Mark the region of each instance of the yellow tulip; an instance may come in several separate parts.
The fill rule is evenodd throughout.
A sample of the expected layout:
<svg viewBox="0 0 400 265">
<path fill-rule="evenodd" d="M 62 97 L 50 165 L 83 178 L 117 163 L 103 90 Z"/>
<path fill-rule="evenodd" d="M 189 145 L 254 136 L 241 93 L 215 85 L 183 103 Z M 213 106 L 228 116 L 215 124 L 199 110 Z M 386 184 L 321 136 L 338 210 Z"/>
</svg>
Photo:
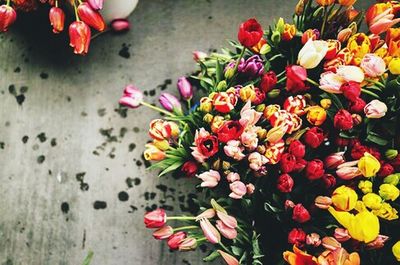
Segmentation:
<svg viewBox="0 0 400 265">
<path fill-rule="evenodd" d="M 154 146 L 155 146 L 159 149 L 163 151 L 165 151 L 169 149 L 170 145 L 168 141 L 166 140 L 153 140 L 153 142 Z"/>
<path fill-rule="evenodd" d="M 354 64 L 359 65 L 361 61 L 366 54 L 371 52 L 371 42 L 369 38 L 366 34 L 362 33 L 357 33 L 352 36 L 348 41 L 347 47 L 350 52 L 354 54 Z"/>
<path fill-rule="evenodd" d="M 240 97 L 243 102 L 252 101 L 256 98 L 256 93 L 253 85 L 248 85 L 250 86 L 246 86 L 240 89 Z"/>
<path fill-rule="evenodd" d="M 393 245 L 392 250 L 393 254 L 397 260 L 398 261 L 400 261 L 400 241 L 397 242 L 397 243 Z"/>
<path fill-rule="evenodd" d="M 364 201 L 365 206 L 373 210 L 377 210 L 381 208 L 382 206 L 382 198 L 378 195 L 374 193 L 369 193 L 365 195 L 364 195 L 362 199 L 363 203 Z"/>
<path fill-rule="evenodd" d="M 333 192 L 332 197 L 332 202 L 336 209 L 343 211 L 349 211 L 353 209 L 356 205 L 358 198 L 357 193 L 352 189 L 344 185 L 339 187 Z"/>
<path fill-rule="evenodd" d="M 307 119 L 309 123 L 315 126 L 319 126 L 323 124 L 325 122 L 327 115 L 325 109 L 319 106 L 313 106 L 309 108 L 308 107 Z"/>
<path fill-rule="evenodd" d="M 160 161 L 164 159 L 166 155 L 165 153 L 153 144 L 151 143 L 145 145 L 146 149 L 144 153 L 144 156 L 145 160 L 149 161 L 150 160 L 156 161 Z"/>
<path fill-rule="evenodd" d="M 371 181 L 365 180 L 364 182 L 363 180 L 359 182 L 358 187 L 361 191 L 365 194 L 372 192 L 372 189 L 373 185 Z"/>
<path fill-rule="evenodd" d="M 287 129 L 287 126 L 282 125 L 280 126 L 274 127 L 270 129 L 267 133 L 266 138 L 269 143 L 276 143 L 281 140 L 286 133 Z"/>
<path fill-rule="evenodd" d="M 391 184 L 382 184 L 380 187 L 379 192 L 380 196 L 385 200 L 390 200 L 394 201 L 399 197 L 400 193 L 399 189 L 395 186 Z"/>
<path fill-rule="evenodd" d="M 203 112 L 207 113 L 211 112 L 213 106 L 212 99 L 208 97 L 204 97 L 200 99 L 200 103 L 199 110 Z"/>
<path fill-rule="evenodd" d="M 365 153 L 363 157 L 359 160 L 358 165 L 358 167 L 363 176 L 368 178 L 373 177 L 377 174 L 376 173 L 380 170 L 380 163 L 375 157 L 368 153 Z"/>
<path fill-rule="evenodd" d="M 388 203 L 385 202 L 384 204 L 383 202 L 381 208 L 377 210 L 373 210 L 372 213 L 381 218 L 389 221 L 398 219 L 399 218 L 398 213 L 399 212 Z"/>
<path fill-rule="evenodd" d="M 349 233 L 352 238 L 358 241 L 367 243 L 371 242 L 376 239 L 379 234 L 380 226 L 378 217 L 372 213 L 368 211 L 364 211 L 356 214 L 356 215 L 346 212 L 336 211 L 332 206 L 328 210 L 333 216 L 343 227 L 347 229 Z"/>
<path fill-rule="evenodd" d="M 400 58 L 399 58 L 395 57 L 397 58 L 393 58 L 390 62 L 388 66 L 389 69 L 392 74 L 396 75 L 400 75 Z"/>
<path fill-rule="evenodd" d="M 329 99 L 323 99 L 320 101 L 320 105 L 325 109 L 329 109 L 331 106 L 332 105 L 332 101 Z"/>
</svg>

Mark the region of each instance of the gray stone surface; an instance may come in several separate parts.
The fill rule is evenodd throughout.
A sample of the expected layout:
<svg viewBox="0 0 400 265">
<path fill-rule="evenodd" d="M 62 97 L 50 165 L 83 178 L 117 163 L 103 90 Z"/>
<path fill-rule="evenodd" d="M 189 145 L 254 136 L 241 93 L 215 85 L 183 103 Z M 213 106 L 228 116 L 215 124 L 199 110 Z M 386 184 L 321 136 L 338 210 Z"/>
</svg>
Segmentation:
<svg viewBox="0 0 400 265">
<path fill-rule="evenodd" d="M 97 38 L 92 44 L 90 54 L 83 58 L 72 55 L 63 37 L 48 35 L 31 23 L 34 18 L 21 19 L 18 25 L 0 37 L 0 141 L 0 172 L 0 265 L 73 265 L 80 264 L 89 250 L 93 250 L 95 254 L 92 264 L 98 265 L 137 264 L 200 264 L 202 252 L 174 254 L 168 251 L 166 245 L 151 239 L 151 232 L 143 228 L 142 219 L 145 208 L 164 200 L 176 210 L 180 210 L 178 196 L 187 194 L 194 182 L 169 178 L 157 179 L 154 172 L 148 172 L 140 162 L 144 143 L 148 140 L 146 132 L 149 121 L 158 115 L 143 108 L 128 112 L 128 118 L 123 118 L 114 110 L 123 87 L 130 82 L 145 90 L 155 92 L 156 96 L 146 97 L 151 102 L 155 102 L 160 92 L 160 86 L 170 79 L 172 83 L 166 87 L 175 94 L 175 79 L 196 69 L 190 54 L 195 49 L 206 51 L 223 46 L 227 38 L 235 38 L 239 22 L 255 15 L 265 26 L 279 16 L 288 17 L 296 1 L 261 0 L 142 0 L 130 19 L 134 27 L 129 33 L 117 36 L 109 34 Z M 18 96 L 23 88 L 24 102 L 20 105 L 9 91 L 10 84 L 14 86 Z M 88 190 L 82 191 L 75 175 L 85 171 L 84 180 L 89 186 Z M 140 179 L 140 184 L 129 188 L 125 181 L 127 177 Z M 99 200 L 108 203 L 105 209 L 94 210 L 93 203 Z M 121 190 L 129 193 L 129 200 L 125 202 L 119 201 L 118 194 Z M 116 138 L 108 138 L 100 133 L 100 129 L 111 129 Z M 176 190 L 164 193 L 155 187 L 160 183 Z M 62 213 L 61 206 L 64 201 L 69 205 L 69 213 Z M 124 55 L 130 54 L 129 59 L 119 55 L 123 45 L 127 45 Z M 121 128 L 127 128 L 127 133 L 123 137 L 119 136 Z M 136 148 L 129 153 L 128 145 L 135 142 Z M 45 28 L 47 18 L 43 15 L 44 19 L 40 19 Z M 24 135 L 30 137 L 25 144 L 22 140 Z M 50 143 L 53 138 L 57 141 L 55 147 Z M 373 1 L 362 1 L 364 6 Z M 138 208 L 134 212 L 130 205 Z"/>
</svg>

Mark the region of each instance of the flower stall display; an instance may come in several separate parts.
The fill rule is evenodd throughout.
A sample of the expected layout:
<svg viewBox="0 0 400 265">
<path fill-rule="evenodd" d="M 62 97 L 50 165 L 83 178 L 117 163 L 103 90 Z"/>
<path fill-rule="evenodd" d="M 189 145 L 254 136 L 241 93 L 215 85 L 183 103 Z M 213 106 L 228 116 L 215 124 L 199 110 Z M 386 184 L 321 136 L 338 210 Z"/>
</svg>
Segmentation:
<svg viewBox="0 0 400 265">
<path fill-rule="evenodd" d="M 372 5 L 365 14 L 352 7 L 356 0 L 300 0 L 296 6 L 292 23 L 281 18 L 264 30 L 255 18 L 241 24 L 238 31 L 238 41 L 231 41 L 232 49 L 223 48 L 221 53 L 194 52 L 194 58 L 201 70 L 189 79 L 184 76 L 177 81 L 180 98 L 165 92 L 159 98 L 162 108 L 147 103 L 141 90 L 132 85 L 126 86 L 120 103 L 131 108 L 148 107 L 164 115 L 150 122 L 149 135 L 151 139 L 145 146 L 144 159 L 154 162 L 151 168 L 160 170 L 159 176 L 171 173 L 181 176 L 181 181 L 190 178 L 198 178 L 196 204 L 199 211 L 191 215 L 171 216 L 161 209 L 146 213 L 144 220 L 146 227 L 152 229 L 154 238 L 165 241 L 171 250 L 187 251 L 196 249 L 199 245 L 210 244 L 214 248 L 203 261 L 210 261 L 220 257 L 228 264 L 354 265 L 395 264 L 400 262 L 399 182 L 400 176 L 400 55 L 400 28 L 396 27 L 399 22 L 400 3 L 396 1 L 381 1 Z M 367 23 L 368 32 L 359 31 L 363 20 Z"/>
<path fill-rule="evenodd" d="M 73 9 L 75 20 L 69 25 L 68 30 L 70 41 L 70 46 L 74 49 L 74 53 L 77 54 L 84 55 L 88 53 L 90 43 L 92 36 L 92 30 L 99 32 L 103 32 L 107 29 L 106 24 L 100 12 L 103 7 L 103 0 L 89 0 L 85 1 L 77 0 L 5 0 L 6 3 L 0 6 L 0 32 L 6 32 L 9 28 L 17 19 L 17 11 L 24 12 L 31 12 L 37 9 L 42 4 L 47 4 L 51 6 L 49 13 L 49 23 L 54 34 L 58 34 L 65 30 L 66 13 L 65 10 Z M 115 31 L 124 31 L 129 29 L 129 22 L 125 19 L 120 19 L 118 18 L 111 21 L 110 28 Z M 133 8 L 137 5 L 137 0 L 134 4 Z M 121 12 L 117 10 L 117 15 Z M 107 16 L 110 12 L 106 12 Z"/>
</svg>

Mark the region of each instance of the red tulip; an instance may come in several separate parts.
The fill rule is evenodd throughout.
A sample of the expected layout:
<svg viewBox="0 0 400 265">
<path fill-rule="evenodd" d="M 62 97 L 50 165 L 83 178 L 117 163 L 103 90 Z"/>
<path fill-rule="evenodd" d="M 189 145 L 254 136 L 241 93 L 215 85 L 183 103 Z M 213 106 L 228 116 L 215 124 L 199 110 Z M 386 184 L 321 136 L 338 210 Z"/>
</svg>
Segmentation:
<svg viewBox="0 0 400 265">
<path fill-rule="evenodd" d="M 197 173 L 198 167 L 196 162 L 192 161 L 188 161 L 184 163 L 181 170 L 185 175 L 187 177 L 192 177 Z"/>
<path fill-rule="evenodd" d="M 256 45 L 261 39 L 263 35 L 263 31 L 261 26 L 257 21 L 256 19 L 249 19 L 240 25 L 240 26 L 238 34 L 238 38 L 240 43 L 247 48 L 250 48 Z"/>
<path fill-rule="evenodd" d="M 163 240 L 169 238 L 173 233 L 173 228 L 170 226 L 164 226 L 160 228 L 153 232 L 153 237 L 158 240 Z"/>
<path fill-rule="evenodd" d="M 293 155 L 289 153 L 284 153 L 281 158 L 280 163 L 280 167 L 282 172 L 285 173 L 289 173 L 293 171 L 296 165 L 296 157 Z"/>
<path fill-rule="evenodd" d="M 349 101 L 354 102 L 360 96 L 361 92 L 361 87 L 359 83 L 353 81 L 349 81 L 341 85 L 340 89 L 343 93 L 343 94 Z"/>
<path fill-rule="evenodd" d="M 309 146 L 312 148 L 316 148 L 321 145 L 325 138 L 324 133 L 322 129 L 318 127 L 313 127 L 304 134 L 304 142 Z"/>
<path fill-rule="evenodd" d="M 153 211 L 146 213 L 144 217 L 144 222 L 147 228 L 159 228 L 165 225 L 167 218 L 165 211 L 165 210 L 159 208 Z"/>
<path fill-rule="evenodd" d="M 291 176 L 287 174 L 283 174 L 281 175 L 280 175 L 277 181 L 277 189 L 283 193 L 289 193 L 291 192 L 294 185 L 294 182 Z"/>
<path fill-rule="evenodd" d="M 52 25 L 53 29 L 53 33 L 60 33 L 64 28 L 65 15 L 64 11 L 60 8 L 56 7 L 52 7 L 50 10 L 49 14 L 50 24 Z"/>
<path fill-rule="evenodd" d="M 288 152 L 293 155 L 297 158 L 303 158 L 305 155 L 305 145 L 298 140 L 295 140 L 291 142 L 289 146 Z"/>
<path fill-rule="evenodd" d="M 295 65 L 291 65 L 286 67 L 286 77 L 287 75 L 286 87 L 287 91 L 296 94 L 308 90 L 309 88 L 305 81 L 307 80 L 307 73 L 306 69 L 301 66 Z"/>
<path fill-rule="evenodd" d="M 265 92 L 268 92 L 273 89 L 277 82 L 278 81 L 275 72 L 271 71 L 265 73 L 262 77 L 260 85 L 261 89 Z"/>
<path fill-rule="evenodd" d="M 306 239 L 306 233 L 300 228 L 295 228 L 291 230 L 288 235 L 288 243 L 293 244 L 297 246 L 302 246 L 304 243 Z"/>
<path fill-rule="evenodd" d="M 91 37 L 91 32 L 89 26 L 82 21 L 75 21 L 69 26 L 70 46 L 74 48 L 74 53 L 83 55 L 87 54 L 89 48 Z"/>
<path fill-rule="evenodd" d="M 79 18 L 90 26 L 98 31 L 102 31 L 106 28 L 105 23 L 103 18 L 99 12 L 92 9 L 90 5 L 86 2 L 84 2 L 78 6 L 77 10 Z"/>
<path fill-rule="evenodd" d="M 231 140 L 237 140 L 240 136 L 242 133 L 244 129 L 242 125 L 241 125 L 239 121 L 227 121 L 219 128 L 217 132 L 218 140 L 221 142 L 226 143 Z"/>
<path fill-rule="evenodd" d="M 341 109 L 335 114 L 334 119 L 334 126 L 336 129 L 343 130 L 349 130 L 353 128 L 353 119 L 351 115 L 347 110 L 343 109 Z"/>
<path fill-rule="evenodd" d="M 167 243 L 170 249 L 172 250 L 176 250 L 180 247 L 179 246 L 183 241 L 186 237 L 186 233 L 182 231 L 181 231 L 174 234 L 169 237 Z"/>
<path fill-rule="evenodd" d="M 306 208 L 301 204 L 300 203 L 296 205 L 295 206 L 293 209 L 292 219 L 297 222 L 300 223 L 304 223 L 310 220 L 311 218 L 310 214 Z"/>
<path fill-rule="evenodd" d="M 7 31 L 9 26 L 14 23 L 17 17 L 17 15 L 15 11 L 12 7 L 5 5 L 1 5 L 0 8 L 0 32 L 4 32 Z"/>
<path fill-rule="evenodd" d="M 310 180 L 315 180 L 321 178 L 324 174 L 324 165 L 322 161 L 318 159 L 314 159 L 314 160 L 308 162 L 306 167 L 305 170 L 306 177 Z"/>
</svg>

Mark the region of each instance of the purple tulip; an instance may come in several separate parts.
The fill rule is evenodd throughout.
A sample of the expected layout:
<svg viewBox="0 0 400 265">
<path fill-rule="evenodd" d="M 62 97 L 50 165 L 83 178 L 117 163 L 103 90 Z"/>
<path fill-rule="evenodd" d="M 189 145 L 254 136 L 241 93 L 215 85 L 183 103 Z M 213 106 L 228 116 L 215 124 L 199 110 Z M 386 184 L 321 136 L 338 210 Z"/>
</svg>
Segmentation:
<svg viewBox="0 0 400 265">
<path fill-rule="evenodd" d="M 139 89 L 132 85 L 127 85 L 124 90 L 123 95 L 118 102 L 122 105 L 132 108 L 136 108 L 140 106 L 143 100 L 143 93 Z"/>
<path fill-rule="evenodd" d="M 182 112 L 182 109 L 180 101 L 179 102 L 178 98 L 171 94 L 167 93 L 162 93 L 159 99 L 160 104 L 167 110 L 170 111 L 174 111 L 180 113 Z"/>
<path fill-rule="evenodd" d="M 186 99 L 184 100 L 189 100 L 192 98 L 193 94 L 193 90 L 192 86 L 186 77 L 181 77 L 178 79 L 177 86 L 178 90 L 182 98 Z"/>
<path fill-rule="evenodd" d="M 128 20 L 126 19 L 116 19 L 111 22 L 111 27 L 114 32 L 119 32 L 128 31 L 130 28 L 130 24 Z"/>
<path fill-rule="evenodd" d="M 245 62 L 241 61 L 238 67 L 239 72 L 244 74 L 250 78 L 253 78 L 262 75 L 264 71 L 264 67 L 262 59 L 257 55 L 254 55 L 246 60 Z"/>
<path fill-rule="evenodd" d="M 103 4 L 104 0 L 90 0 L 86 1 L 88 2 L 92 9 L 97 10 L 101 10 L 103 8 Z"/>
</svg>

